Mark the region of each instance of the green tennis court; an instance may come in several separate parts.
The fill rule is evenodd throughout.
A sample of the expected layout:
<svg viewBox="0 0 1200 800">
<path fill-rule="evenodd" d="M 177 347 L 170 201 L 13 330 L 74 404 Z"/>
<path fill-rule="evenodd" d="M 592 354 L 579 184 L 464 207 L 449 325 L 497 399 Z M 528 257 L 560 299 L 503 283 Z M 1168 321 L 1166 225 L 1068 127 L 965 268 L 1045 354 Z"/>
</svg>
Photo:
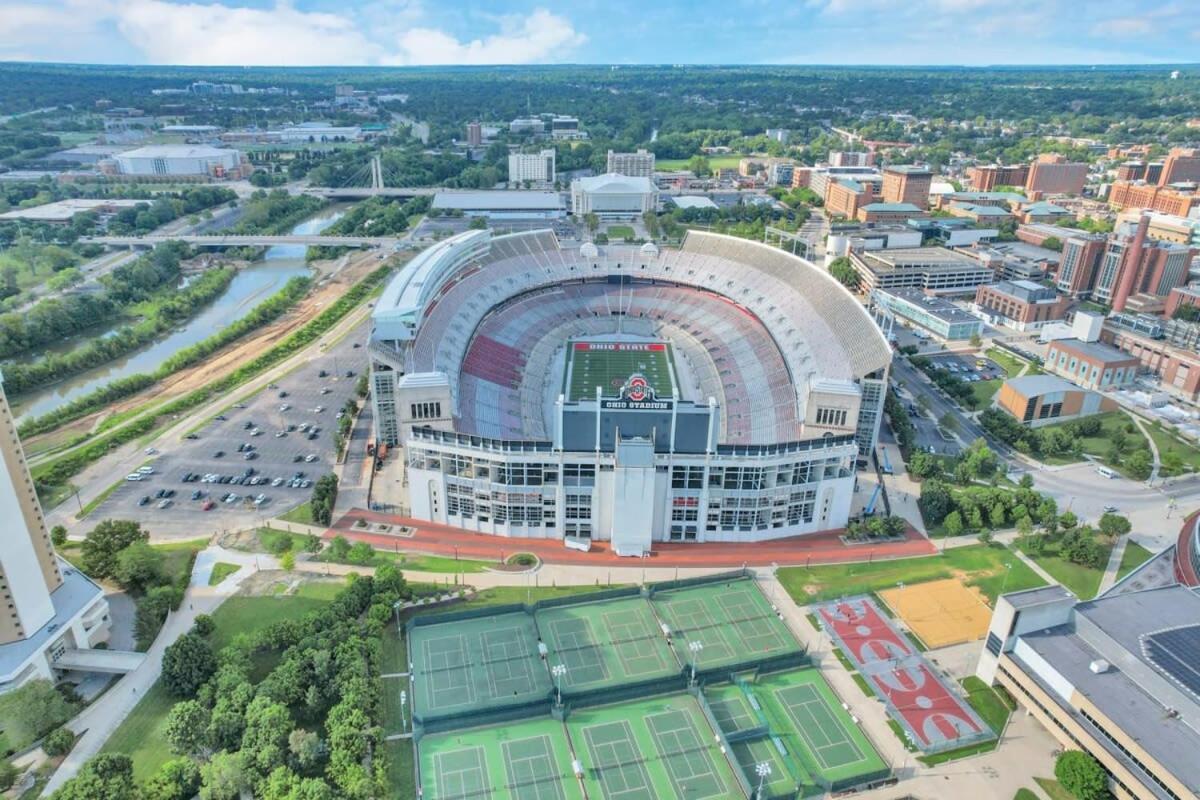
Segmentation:
<svg viewBox="0 0 1200 800">
<path fill-rule="evenodd" d="M 509 705 L 517 705 L 550 696 L 550 679 L 537 651 L 534 625 L 531 615 L 519 612 L 507 614 L 412 627 L 409 646 L 414 688 L 414 715 L 423 721 Z"/>
<path fill-rule="evenodd" d="M 564 728 L 560 722 L 545 717 L 506 725 L 484 727 L 450 733 L 425 735 L 419 742 L 422 797 L 426 800 L 460 800 L 494 798 L 519 798 L 523 800 L 582 800 L 583 793 L 571 769 L 571 753 Z"/>
<path fill-rule="evenodd" d="M 706 687 L 705 695 L 714 717 L 724 733 L 731 735 L 743 733 L 761 726 L 761 722 L 747 700 L 745 694 L 737 687 L 730 684 L 717 687 Z"/>
<path fill-rule="evenodd" d="M 696 699 L 685 693 L 575 711 L 568 717 L 567 724 L 583 765 L 588 796 L 594 800 L 703 800 L 744 796 L 728 758 L 721 751 Z"/>
<path fill-rule="evenodd" d="M 732 751 L 743 773 L 753 788 L 758 786 L 757 766 L 762 763 L 770 764 L 770 774 L 763 782 L 764 798 L 785 797 L 794 797 L 799 793 L 820 793 L 811 777 L 801 772 L 799 776 L 793 774 L 797 766 L 787 761 L 782 743 L 778 740 L 769 738 L 760 738 L 731 744 Z"/>
<path fill-rule="evenodd" d="M 667 643 L 646 598 L 637 596 L 599 602 L 541 608 L 536 613 L 537 626 L 549 651 L 550 664 L 564 664 L 567 669 L 562 679 L 562 689 L 579 691 L 644 681 L 679 674 L 681 666 Z"/>
<path fill-rule="evenodd" d="M 701 648 L 696 655 L 696 666 L 700 670 L 753 662 L 800 650 L 800 646 L 752 579 L 740 578 L 722 582 L 703 584 L 653 593 L 651 600 L 659 614 L 670 627 L 681 657 L 692 658 L 689 642 L 698 641 Z"/>
</svg>

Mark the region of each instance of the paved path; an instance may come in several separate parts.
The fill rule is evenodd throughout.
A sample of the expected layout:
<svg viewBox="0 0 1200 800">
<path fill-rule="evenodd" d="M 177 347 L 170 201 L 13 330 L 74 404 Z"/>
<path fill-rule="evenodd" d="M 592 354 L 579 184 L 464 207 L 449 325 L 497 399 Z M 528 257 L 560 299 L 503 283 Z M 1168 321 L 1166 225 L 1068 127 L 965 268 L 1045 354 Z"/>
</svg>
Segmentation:
<svg viewBox="0 0 1200 800">
<path fill-rule="evenodd" d="M 1129 414 L 1143 435 L 1149 446 L 1152 456 L 1153 461 L 1151 474 L 1147 482 L 1147 486 L 1152 486 L 1159 475 L 1161 464 L 1160 453 L 1154 440 L 1147 429 L 1143 420 L 1138 416 L 1134 414 Z"/>
<path fill-rule="evenodd" d="M 139 668 L 123 677 L 103 696 L 65 725 L 81 736 L 70 753 L 46 785 L 42 796 L 47 796 L 76 774 L 85 763 L 99 752 L 107 740 L 155 683 L 161 673 L 162 657 L 165 649 L 191 628 L 197 614 L 212 614 L 225 599 L 235 593 L 242 581 L 256 570 L 256 564 L 268 569 L 277 567 L 277 561 L 271 556 L 226 550 L 218 547 L 209 547 L 197 556 L 190 584 L 178 611 L 171 612 Z M 208 585 L 213 566 L 219 562 L 240 564 L 241 568 L 213 588 Z"/>
<path fill-rule="evenodd" d="M 1119 570 L 1129 539 L 1129 535 L 1118 537 L 1110 553 L 1110 557 L 1097 592 L 1097 596 L 1104 593 L 1116 583 Z"/>
</svg>

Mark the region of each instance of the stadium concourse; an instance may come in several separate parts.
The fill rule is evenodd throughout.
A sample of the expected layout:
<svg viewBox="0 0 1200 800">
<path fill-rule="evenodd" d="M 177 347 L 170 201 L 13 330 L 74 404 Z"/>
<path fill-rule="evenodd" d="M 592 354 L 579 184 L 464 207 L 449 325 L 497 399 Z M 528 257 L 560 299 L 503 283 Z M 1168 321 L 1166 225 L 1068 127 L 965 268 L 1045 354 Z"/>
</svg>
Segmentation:
<svg viewBox="0 0 1200 800">
<path fill-rule="evenodd" d="M 938 551 L 931 541 L 910 527 L 902 540 L 873 543 L 848 543 L 842 539 L 844 531 L 840 530 L 762 542 L 749 547 L 738 543 L 713 543 L 700 548 L 686 543 L 659 543 L 643 561 L 617 556 L 605 542 L 593 541 L 589 553 L 565 548 L 561 541 L 541 538 L 497 537 L 421 520 L 354 508 L 325 531 L 324 539 L 343 536 L 352 542 L 363 541 L 379 549 L 401 548 L 405 551 L 482 560 L 500 561 L 516 553 L 532 553 L 548 564 L 572 564 L 596 566 L 635 566 L 646 561 L 656 567 L 719 567 L 834 564 L 931 555 Z M 364 531 L 359 521 L 411 529 L 402 536 Z"/>
</svg>

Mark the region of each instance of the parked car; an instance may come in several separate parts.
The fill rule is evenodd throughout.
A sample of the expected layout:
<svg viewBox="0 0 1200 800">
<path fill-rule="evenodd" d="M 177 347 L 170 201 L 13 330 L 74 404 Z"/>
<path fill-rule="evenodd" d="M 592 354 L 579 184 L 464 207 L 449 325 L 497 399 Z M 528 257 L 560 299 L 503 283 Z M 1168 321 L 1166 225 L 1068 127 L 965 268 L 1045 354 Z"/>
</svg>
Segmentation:
<svg viewBox="0 0 1200 800">
<path fill-rule="evenodd" d="M 144 506 L 149 504 L 151 498 L 147 495 L 140 498 L 138 502 L 138 506 Z"/>
<path fill-rule="evenodd" d="M 132 473 L 128 475 L 124 478 L 128 481 L 134 482 L 143 480 L 143 475 L 136 473 Z"/>
</svg>

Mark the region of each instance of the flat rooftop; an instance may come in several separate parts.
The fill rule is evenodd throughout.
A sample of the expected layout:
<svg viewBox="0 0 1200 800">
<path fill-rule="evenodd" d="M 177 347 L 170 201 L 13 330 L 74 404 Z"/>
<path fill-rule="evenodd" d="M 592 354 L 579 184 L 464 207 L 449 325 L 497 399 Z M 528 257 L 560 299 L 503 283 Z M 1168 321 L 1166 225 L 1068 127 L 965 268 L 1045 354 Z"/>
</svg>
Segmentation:
<svg viewBox="0 0 1200 800">
<path fill-rule="evenodd" d="M 1054 375 L 1027 375 L 1010 379 L 1005 383 L 1025 397 L 1034 397 L 1056 392 L 1083 391 L 1078 386 Z"/>
<path fill-rule="evenodd" d="M 923 311 L 945 322 L 954 323 L 979 322 L 978 318 L 946 299 L 941 297 L 927 295 L 919 289 L 900 288 L 898 289 L 882 289 L 876 290 L 881 294 L 888 295 L 918 307 Z"/>
<path fill-rule="evenodd" d="M 1054 341 L 1050 346 L 1052 348 L 1057 347 L 1097 361 L 1106 362 L 1114 362 L 1137 361 L 1137 358 L 1114 347 L 1100 342 L 1085 342 L 1077 339 L 1069 338 Z"/>
<path fill-rule="evenodd" d="M 122 209 L 135 207 L 140 204 L 149 205 L 154 201 L 146 199 L 66 199 L 33 207 L 11 210 L 0 215 L 0 219 L 22 220 L 52 222 L 67 222 L 78 214 L 102 208 Z"/>
<path fill-rule="evenodd" d="M 434 197 L 432 207 L 437 209 L 456 210 L 540 211 L 549 210 L 558 210 L 564 208 L 562 196 L 558 192 L 544 191 L 495 190 L 495 191 L 459 192 L 439 192 Z"/>
<path fill-rule="evenodd" d="M 68 562 L 59 557 L 59 565 L 64 581 L 50 596 L 54 611 L 53 619 L 25 639 L 0 645 L 0 685 L 11 678 L 28 660 L 47 646 L 54 637 L 62 633 L 70 621 L 104 594 L 102 588 Z"/>
<path fill-rule="evenodd" d="M 992 272 L 974 259 L 949 249 L 934 247 L 917 247 L 915 248 L 899 248 L 875 251 L 867 251 L 860 254 L 869 267 L 889 270 L 920 268 L 969 269 Z"/>
</svg>

